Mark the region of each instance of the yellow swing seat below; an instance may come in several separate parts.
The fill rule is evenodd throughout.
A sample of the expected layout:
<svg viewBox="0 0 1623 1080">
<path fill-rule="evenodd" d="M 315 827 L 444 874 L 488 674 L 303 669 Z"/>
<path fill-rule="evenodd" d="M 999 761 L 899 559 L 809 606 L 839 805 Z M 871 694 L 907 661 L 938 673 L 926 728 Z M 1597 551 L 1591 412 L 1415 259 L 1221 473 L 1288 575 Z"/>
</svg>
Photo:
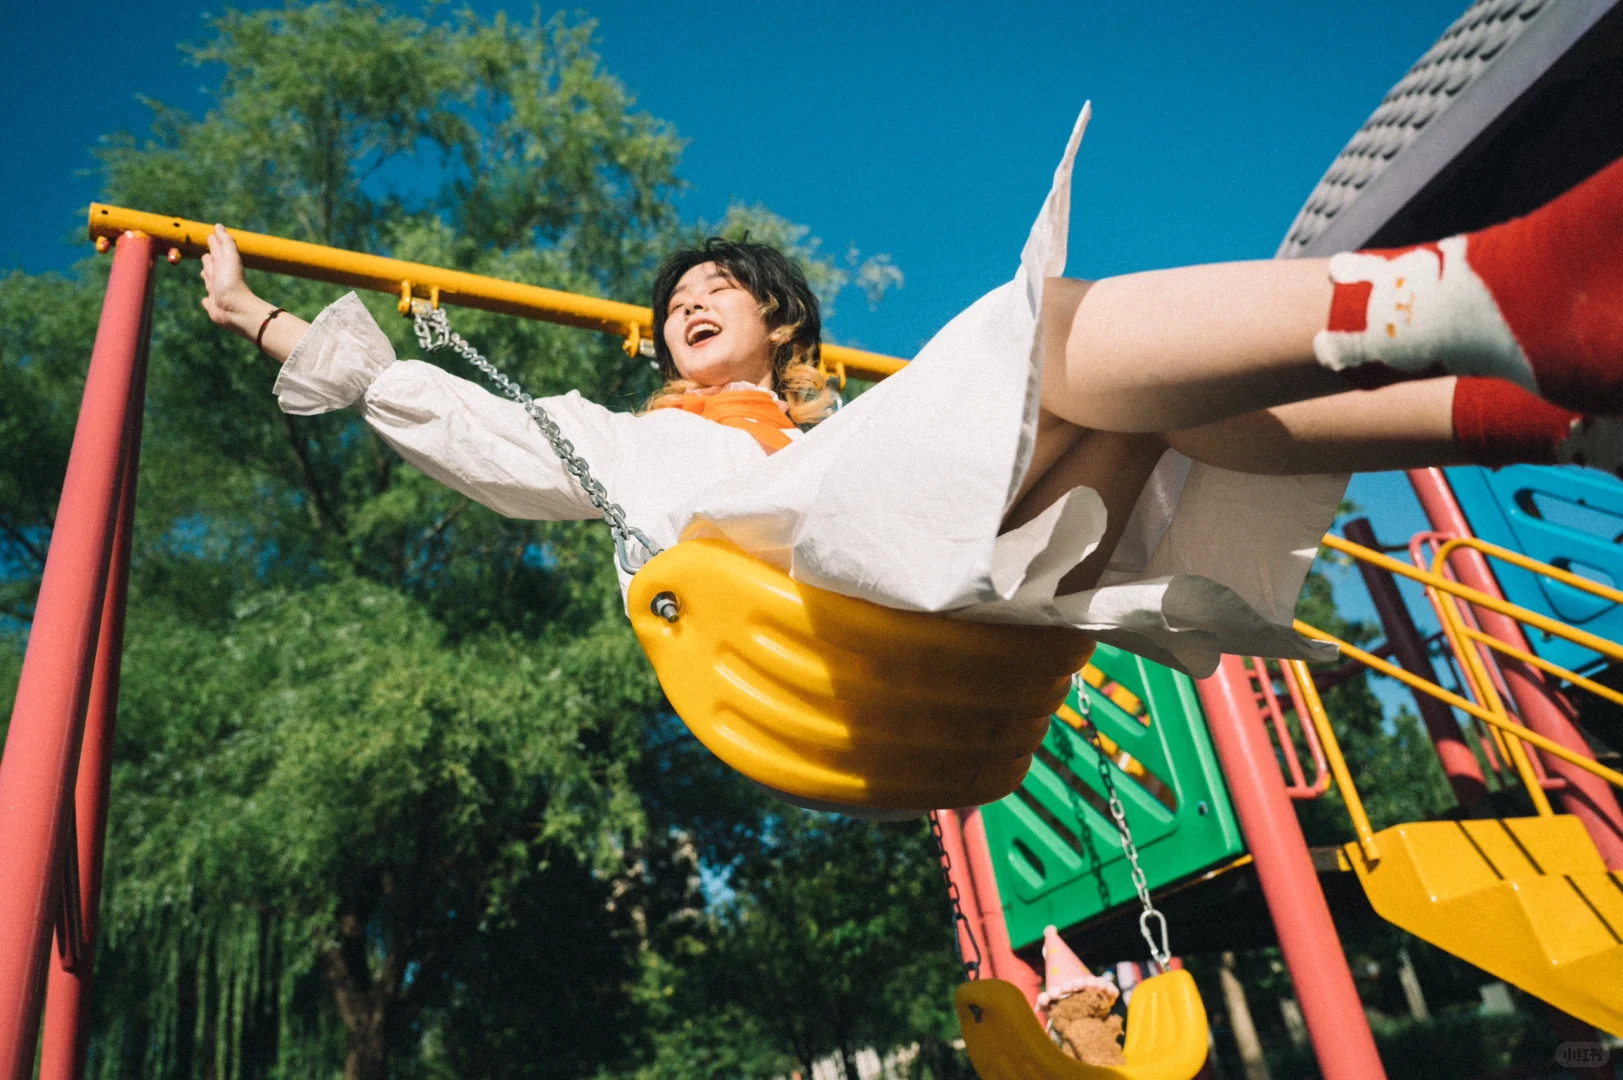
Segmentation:
<svg viewBox="0 0 1623 1080">
<path fill-rule="evenodd" d="M 1209 1051 L 1208 1019 L 1196 985 L 1189 972 L 1179 969 L 1154 976 L 1135 986 L 1128 1004 L 1123 1052 L 1125 1064 L 1118 1066 L 1084 1065 L 1063 1053 L 1043 1029 L 1020 989 L 1003 980 L 983 979 L 962 983 L 957 993 L 956 1008 L 968 1054 L 981 1080 L 1192 1080 L 1202 1069 Z"/>
<path fill-rule="evenodd" d="M 927 810 L 995 802 L 1018 787 L 1069 688 L 1070 676 L 1084 665 L 1095 644 L 1089 636 L 1073 629 L 972 623 L 936 614 L 900 611 L 803 584 L 721 539 L 686 539 L 651 559 L 631 580 L 628 602 L 633 627 L 674 709 L 703 744 L 729 765 L 758 782 L 802 799 L 881 810 Z"/>
</svg>

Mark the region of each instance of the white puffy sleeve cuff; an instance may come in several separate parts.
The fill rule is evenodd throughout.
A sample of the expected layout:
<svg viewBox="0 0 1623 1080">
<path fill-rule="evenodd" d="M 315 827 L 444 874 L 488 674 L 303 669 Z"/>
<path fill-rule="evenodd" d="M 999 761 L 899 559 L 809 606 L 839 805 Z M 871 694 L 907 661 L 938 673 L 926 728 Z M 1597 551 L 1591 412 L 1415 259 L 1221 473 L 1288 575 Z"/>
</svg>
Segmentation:
<svg viewBox="0 0 1623 1080">
<path fill-rule="evenodd" d="M 353 291 L 325 308 L 317 317 L 282 366 L 273 388 L 281 410 L 294 415 L 313 415 L 348 407 L 361 399 L 372 382 L 396 360 L 393 346 Z"/>
<path fill-rule="evenodd" d="M 500 398 L 431 364 L 407 360 L 391 365 L 366 391 L 363 411 L 368 424 L 413 467 L 507 517 L 549 520 L 583 520 L 599 516 L 585 492 L 555 454 L 535 422 L 518 403 Z M 622 430 L 633 418 L 604 409 L 573 391 L 563 396 L 537 399 L 591 466 L 598 479 L 614 490 L 619 471 L 616 444 L 624 438 Z"/>
<path fill-rule="evenodd" d="M 595 518 L 599 513 L 523 407 L 428 363 L 397 360 L 391 344 L 357 296 L 351 292 L 322 311 L 284 364 L 274 387 L 282 411 L 305 416 L 356 406 L 374 432 L 418 470 L 505 516 L 527 519 L 574 520 Z M 614 412 L 572 393 L 538 400 L 581 454 L 586 457 L 598 479 L 615 491 L 620 477 L 620 449 L 630 438 L 634 417 Z"/>
</svg>

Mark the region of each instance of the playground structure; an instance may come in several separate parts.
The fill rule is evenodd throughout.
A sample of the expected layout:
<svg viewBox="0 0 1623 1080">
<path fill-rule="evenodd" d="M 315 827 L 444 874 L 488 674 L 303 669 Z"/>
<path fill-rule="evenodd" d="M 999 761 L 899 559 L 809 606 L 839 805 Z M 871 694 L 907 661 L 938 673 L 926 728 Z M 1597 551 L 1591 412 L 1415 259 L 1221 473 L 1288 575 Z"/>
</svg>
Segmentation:
<svg viewBox="0 0 1623 1080">
<path fill-rule="evenodd" d="M 1439 686 L 1423 653 L 1425 676 L 1342 642 L 1349 658 L 1465 715 L 1434 745 L 1455 791 L 1477 796 L 1454 817 L 1373 830 L 1307 666 L 1227 656 L 1216 674 L 1199 682 L 1102 645 L 1084 673 L 1088 707 L 1074 700 L 1055 714 L 1049 737 L 1020 791 L 996 804 L 951 812 L 943 829 L 959 892 L 973 913 L 961 931 L 965 953 L 979 952 L 988 975 L 1019 985 L 1034 1006 L 1043 974 L 1033 954 L 1045 924 L 1056 923 L 1081 956 L 1142 959 L 1131 922 L 1133 887 L 1097 783 L 1098 756 L 1077 730 L 1085 711 L 1103 734 L 1102 745 L 1120 773 L 1151 885 L 1187 952 L 1202 952 L 1265 940 L 1249 936 L 1231 899 L 1262 892 L 1325 1077 L 1384 1076 L 1339 940 L 1330 899 L 1345 922 L 1359 917 L 1345 877 L 1377 915 L 1604 1031 L 1623 1033 L 1623 819 L 1609 785 L 1623 787 L 1623 775 L 1593 759 L 1554 680 L 1561 678 L 1615 704 L 1618 692 L 1541 658 L 1513 628 L 1522 622 L 1614 663 L 1623 656 L 1620 646 L 1501 600 L 1483 554 L 1613 606 L 1623 593 L 1461 534 L 1459 517 L 1450 533 L 1420 534 L 1439 548 L 1427 570 L 1331 535 L 1325 543 L 1381 573 L 1399 573 L 1423 584 L 1439 615 L 1464 695 Z M 1336 786 L 1357 839 L 1338 848 L 1309 851 L 1290 803 L 1318 797 Z M 1440 516 L 1459 507 L 1439 470 L 1418 470 L 1410 479 Z M 1508 795 L 1526 801 L 1532 816 L 1486 817 L 1489 778 L 1501 806 Z M 1510 623 L 1485 631 L 1489 614 Z M 1303 623 L 1303 633 L 1336 640 Z"/>
<path fill-rule="evenodd" d="M 1596 1027 L 1623 1033 L 1623 815 L 1608 785 L 1623 785 L 1623 774 L 1596 762 L 1557 683 L 1623 705 L 1623 695 L 1589 675 L 1623 658 L 1623 647 L 1562 617 L 1606 630 L 1623 593 L 1567 568 L 1623 580 L 1623 551 L 1597 548 L 1591 532 L 1542 518 L 1522 524 L 1543 499 L 1582 503 L 1611 481 L 1571 471 L 1534 470 L 1527 486 L 1480 507 L 1539 533 L 1547 563 L 1475 538 L 1448 476 L 1426 469 L 1410 476 L 1434 527 L 1408 545 L 1411 562 L 1391 558 L 1356 524 L 1325 544 L 1357 560 L 1371 582 L 1395 573 L 1425 585 L 1460 674 L 1460 693 L 1438 685 L 1426 655 L 1401 652 L 1400 642 L 1420 637 L 1400 602 L 1382 607 L 1390 644 L 1372 651 L 1340 643 L 1351 661 L 1399 679 L 1445 709 L 1426 713 L 1442 766 L 1465 811 L 1483 812 L 1490 792 L 1521 792 L 1532 815 L 1408 823 L 1373 832 L 1318 695 L 1316 677 L 1304 665 L 1228 656 L 1215 676 L 1198 682 L 1135 656 L 1100 645 L 1067 703 L 1056 711 L 1030 771 L 1014 794 L 987 806 L 942 812 L 944 845 L 969 915 L 960 928 L 965 950 L 984 957 L 983 973 L 1012 984 L 1034 1003 L 1042 976 L 1026 957 L 1047 923 L 1059 924 L 1084 956 L 1129 959 L 1144 952 L 1120 926 L 1134 889 L 1097 780 L 1100 750 L 1113 761 L 1153 891 L 1167 909 L 1186 953 L 1221 945 L 1224 918 L 1201 918 L 1202 904 L 1249 874 L 1261 887 L 1326 1078 L 1383 1076 L 1326 896 L 1358 892 L 1382 916 Z M 175 262 L 204 225 L 167 218 L 160 236 L 126 228 L 126 211 L 98 206 L 91 213 L 98 237 L 117 231 L 113 267 L 0 779 L 8 826 L 0 850 L 11 869 L 3 901 L 15 917 L 0 924 L 0 1076 L 28 1076 L 44 998 L 43 1078 L 73 1078 L 82 1072 L 83 1022 L 93 958 L 107 787 L 150 310 L 151 268 L 162 250 Z M 1358 839 L 1328 854 L 1307 849 L 1291 801 L 1322 796 L 1336 785 Z M 1154 1030 L 1171 1047 L 1193 1023 L 1140 997 L 1141 1042 Z M 960 998 L 976 1005 L 971 1024 L 1010 1014 L 1011 999 L 991 983 Z M 1488 556 L 1520 573 L 1526 607 L 1505 601 Z M 856 356 L 849 369 L 879 375 L 883 366 Z M 1044 1051 L 1025 1034 L 1025 1059 Z M 1546 658 L 1557 652 L 1588 675 Z M 1108 1075 L 1175 1075 L 1131 1069 Z M 1027 1010 L 1023 1030 L 1041 1032 Z"/>
<path fill-rule="evenodd" d="M 1084 955 L 1098 961 L 1142 957 L 1132 916 L 1133 883 L 1097 779 L 1101 752 L 1113 762 L 1155 900 L 1167 911 L 1178 948 L 1188 954 L 1278 940 L 1323 1074 L 1332 1080 L 1367 1080 L 1385 1075 L 1338 937 L 1337 920 L 1381 917 L 1527 991 L 1571 1016 L 1576 1039 L 1592 1026 L 1623 1036 L 1623 813 L 1612 790 L 1623 776 L 1597 760 L 1575 721 L 1574 694 L 1623 706 L 1607 675 L 1623 657 L 1623 549 L 1595 523 L 1623 516 L 1623 483 L 1570 470 L 1417 470 L 1409 479 L 1432 526 L 1391 556 L 1359 522 L 1325 544 L 1355 561 L 1376 602 L 1388 641 L 1369 651 L 1341 643 L 1349 662 L 1409 684 L 1460 810 L 1451 818 L 1372 829 L 1317 690 L 1344 675 L 1232 656 L 1201 682 L 1102 646 L 1083 673 L 1084 687 L 1054 714 L 1023 783 L 997 803 L 942 812 L 942 840 L 968 917 L 958 925 L 964 951 L 1034 1004 L 1041 978 L 1031 950 L 1050 922 Z M 82 1075 L 130 539 L 155 259 L 200 254 L 206 224 L 93 205 L 90 231 L 114 262 L 0 776 L 0 862 L 8 867 L 0 895 L 0 1079 L 30 1076 L 44 1012 L 41 1077 L 58 1080 Z M 1623 20 L 1614 4 L 1477 3 L 1441 41 L 1477 34 L 1472 92 L 1414 126 L 1377 176 L 1332 170 L 1287 239 L 1282 256 L 1443 234 L 1465 225 L 1448 214 L 1503 216 L 1554 192 L 1518 188 L 1463 207 L 1438 176 L 1499 166 L 1542 102 L 1619 51 Z M 557 322 L 622 336 L 631 356 L 647 352 L 650 313 L 643 308 L 254 234 L 236 233 L 247 266 L 396 294 L 405 314 L 414 298 Z M 1292 807 L 1336 787 L 1357 838 L 1337 849 L 1310 851 Z M 1010 1055 L 989 1076 L 1151 1076 L 1142 1069 L 1081 1071 L 1022 1035 L 1001 1040 Z M 1443 686 L 1392 576 L 1421 583 L 1440 621 L 1459 690 Z M 991 985 L 971 991 L 968 1025 L 1007 1018 L 1004 1033 L 1037 1031 L 1034 1015 Z M 881 378 L 903 361 L 828 346 L 824 358 L 836 375 Z M 1582 152 L 1561 159 L 1569 173 L 1597 153 L 1615 157 L 1618 131 L 1586 142 L 1577 123 Z M 1261 894 L 1269 919 L 1234 917 Z"/>
</svg>

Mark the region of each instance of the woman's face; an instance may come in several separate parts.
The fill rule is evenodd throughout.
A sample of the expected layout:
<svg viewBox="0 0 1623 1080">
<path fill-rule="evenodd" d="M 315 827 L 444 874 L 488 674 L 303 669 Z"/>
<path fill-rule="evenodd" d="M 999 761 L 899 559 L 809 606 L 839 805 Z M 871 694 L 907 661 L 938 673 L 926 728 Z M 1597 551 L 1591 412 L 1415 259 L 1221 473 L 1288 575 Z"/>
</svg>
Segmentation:
<svg viewBox="0 0 1623 1080">
<path fill-rule="evenodd" d="M 663 316 L 663 332 L 677 370 L 682 377 L 704 386 L 721 386 L 742 380 L 771 389 L 773 346 L 758 301 L 715 263 L 708 262 L 692 267 L 679 280 Z"/>
</svg>

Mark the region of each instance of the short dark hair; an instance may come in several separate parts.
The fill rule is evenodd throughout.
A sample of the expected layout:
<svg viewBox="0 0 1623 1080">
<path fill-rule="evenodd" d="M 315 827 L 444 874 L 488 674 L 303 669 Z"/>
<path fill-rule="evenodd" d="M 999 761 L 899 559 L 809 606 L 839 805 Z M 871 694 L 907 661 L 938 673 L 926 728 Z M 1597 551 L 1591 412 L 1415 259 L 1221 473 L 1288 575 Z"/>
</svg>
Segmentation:
<svg viewBox="0 0 1623 1080">
<path fill-rule="evenodd" d="M 696 266 L 713 262 L 760 303 L 768 331 L 792 328 L 774 349 L 773 370 L 775 379 L 794 363 L 820 363 L 821 321 L 819 303 L 800 268 L 777 249 L 764 243 L 711 237 L 700 244 L 676 250 L 666 257 L 655 275 L 652 304 L 655 354 L 660 373 L 669 380 L 679 377 L 663 329 L 671 297 L 683 275 Z"/>
</svg>

